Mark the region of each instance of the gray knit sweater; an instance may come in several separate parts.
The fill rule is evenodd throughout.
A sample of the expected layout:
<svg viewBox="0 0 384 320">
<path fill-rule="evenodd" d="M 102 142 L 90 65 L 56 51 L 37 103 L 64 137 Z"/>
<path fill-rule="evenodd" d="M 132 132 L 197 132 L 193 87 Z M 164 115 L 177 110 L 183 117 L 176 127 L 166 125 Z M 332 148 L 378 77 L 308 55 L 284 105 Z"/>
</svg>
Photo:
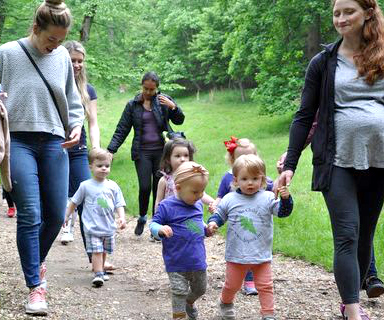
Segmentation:
<svg viewBox="0 0 384 320">
<path fill-rule="evenodd" d="M 8 98 L 6 102 L 6 107 L 8 111 L 10 132 L 26 131 L 37 132 L 46 132 L 65 137 L 65 132 L 55 105 L 49 92 L 41 78 L 21 47 L 15 40 L 0 46 L 0 81 L 3 91 L 8 93 Z M 61 45 L 50 54 L 42 54 L 32 46 L 26 37 L 21 40 L 38 66 L 52 88 L 59 106 L 60 112 L 65 125 L 70 131 L 76 126 L 83 126 L 84 113 L 81 99 L 76 86 L 70 57 L 67 50 Z"/>
</svg>

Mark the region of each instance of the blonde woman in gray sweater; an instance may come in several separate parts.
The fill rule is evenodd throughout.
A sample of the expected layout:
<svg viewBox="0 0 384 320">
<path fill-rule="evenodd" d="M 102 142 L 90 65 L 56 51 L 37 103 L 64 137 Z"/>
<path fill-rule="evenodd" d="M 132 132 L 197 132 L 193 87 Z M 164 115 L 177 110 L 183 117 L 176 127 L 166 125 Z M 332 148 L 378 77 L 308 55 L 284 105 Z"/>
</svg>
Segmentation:
<svg viewBox="0 0 384 320">
<path fill-rule="evenodd" d="M 61 44 L 68 32 L 71 22 L 71 13 L 62 0 L 46 0 L 36 10 L 31 33 L 29 37 L 7 43 L 0 47 L 0 81 L 4 92 L 8 93 L 7 106 L 11 139 L 11 178 L 13 186 L 12 195 L 18 209 L 17 220 L 17 244 L 22 267 L 27 286 L 30 289 L 25 313 L 39 315 L 47 315 L 45 270 L 45 259 L 51 246 L 57 235 L 64 220 L 68 188 L 68 154 L 66 149 L 79 143 L 84 114 L 82 104 L 76 87 L 71 60 L 67 51 Z M 39 75 L 37 67 L 43 76 Z M 44 76 L 48 85 L 43 80 Z"/>
</svg>

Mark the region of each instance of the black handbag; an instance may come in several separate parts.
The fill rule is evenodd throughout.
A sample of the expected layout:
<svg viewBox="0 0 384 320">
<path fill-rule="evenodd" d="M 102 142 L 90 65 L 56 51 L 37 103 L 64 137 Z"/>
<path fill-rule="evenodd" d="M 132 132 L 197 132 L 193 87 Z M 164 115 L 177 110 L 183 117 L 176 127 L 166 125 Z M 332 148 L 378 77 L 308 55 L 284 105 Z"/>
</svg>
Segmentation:
<svg viewBox="0 0 384 320">
<path fill-rule="evenodd" d="M 51 96 L 56 108 L 61 122 L 65 131 L 66 133 L 67 131 L 67 129 L 64 123 L 62 116 L 60 112 L 56 98 L 51 87 L 46 79 L 40 70 L 30 54 L 24 45 L 20 40 L 17 40 L 18 43 L 21 47 L 33 65 L 43 81 L 47 88 Z"/>
</svg>

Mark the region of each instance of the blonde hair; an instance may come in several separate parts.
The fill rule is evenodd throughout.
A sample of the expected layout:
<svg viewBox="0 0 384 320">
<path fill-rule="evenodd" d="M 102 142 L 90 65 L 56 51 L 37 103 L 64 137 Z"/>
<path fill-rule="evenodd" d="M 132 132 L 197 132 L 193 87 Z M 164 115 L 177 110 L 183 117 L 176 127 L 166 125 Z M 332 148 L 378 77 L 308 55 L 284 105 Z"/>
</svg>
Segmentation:
<svg viewBox="0 0 384 320">
<path fill-rule="evenodd" d="M 94 148 L 89 152 L 88 157 L 89 163 L 91 164 L 96 160 L 103 161 L 108 160 L 111 164 L 112 160 L 112 156 L 107 150 L 100 148 Z"/>
<path fill-rule="evenodd" d="M 192 161 L 188 161 L 181 164 L 175 171 L 173 175 L 174 180 L 175 184 L 179 184 L 184 182 L 196 176 L 201 176 L 208 180 L 209 172 L 203 166 Z"/>
<path fill-rule="evenodd" d="M 242 155 L 236 159 L 233 165 L 232 170 L 234 177 L 238 177 L 239 174 L 242 169 L 246 169 L 248 173 L 252 174 L 250 175 L 258 176 L 262 178 L 262 182 L 261 184 L 263 188 L 265 188 L 267 184 L 266 183 L 266 169 L 264 161 L 258 156 L 253 154 L 248 154 L 246 155 Z"/>
<path fill-rule="evenodd" d="M 45 30 L 51 25 L 64 28 L 66 29 L 70 27 L 72 21 L 72 17 L 69 9 L 66 5 L 63 0 L 46 0 L 40 4 L 35 13 L 33 23 L 37 25 L 41 30 Z"/>
<path fill-rule="evenodd" d="M 226 152 L 225 159 L 229 166 L 233 166 L 236 159 L 235 160 L 235 156 L 236 150 L 239 150 L 239 148 L 246 149 L 250 149 L 253 153 L 253 154 L 257 155 L 257 151 L 256 147 L 249 139 L 245 138 L 241 138 L 236 141 L 237 146 L 232 153 L 229 151 Z"/>
<path fill-rule="evenodd" d="M 85 109 L 87 117 L 89 114 L 89 105 L 90 99 L 87 88 L 87 75 L 86 77 L 85 67 L 83 67 L 77 77 L 75 77 L 76 84 L 81 97 L 82 103 Z M 76 41 L 71 40 L 73 41 L 67 41 L 63 44 L 70 54 L 75 51 L 82 54 L 84 59 L 85 59 L 86 53 L 85 49 L 81 43 Z"/>
</svg>

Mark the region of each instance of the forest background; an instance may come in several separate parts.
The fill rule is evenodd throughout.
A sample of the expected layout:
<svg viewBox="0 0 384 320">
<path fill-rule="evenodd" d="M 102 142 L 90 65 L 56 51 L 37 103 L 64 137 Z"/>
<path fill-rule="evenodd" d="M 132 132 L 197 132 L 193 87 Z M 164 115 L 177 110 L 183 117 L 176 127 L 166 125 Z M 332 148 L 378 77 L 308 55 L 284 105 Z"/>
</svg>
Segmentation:
<svg viewBox="0 0 384 320">
<path fill-rule="evenodd" d="M 275 178 L 274 168 L 277 158 L 287 147 L 289 125 L 293 112 L 297 109 L 304 80 L 305 69 L 310 59 L 321 50 L 321 45 L 334 41 L 337 37 L 332 24 L 331 0 L 104 0 L 65 0 L 74 15 L 74 23 L 67 38 L 81 41 L 87 49 L 87 69 L 90 82 L 96 86 L 99 95 L 98 110 L 103 146 L 108 143 L 125 104 L 140 87 L 140 80 L 144 72 L 155 69 L 161 79 L 161 91 L 173 95 L 182 106 L 187 118 L 182 128 L 198 147 L 197 159 L 210 170 L 210 181 L 207 192 L 214 196 L 222 174 L 227 170 L 222 142 L 231 134 L 254 139 L 269 169 L 268 174 Z M 295 212 L 289 219 L 276 219 L 275 228 L 274 250 L 326 266 L 330 271 L 332 264 L 332 235 L 325 205 L 320 193 L 310 192 L 311 168 L 311 152 L 306 150 L 301 159 L 291 190 L 295 198 Z M 34 10 L 42 0 L 0 0 L 0 44 L 28 35 Z M 134 178 L 134 168 L 130 158 L 130 137 L 115 157 L 111 178 L 119 183 L 127 199 L 129 214 L 137 214 L 137 182 Z M 382 217 L 375 238 L 377 264 L 380 274 L 384 276 L 384 227 Z"/>
</svg>

